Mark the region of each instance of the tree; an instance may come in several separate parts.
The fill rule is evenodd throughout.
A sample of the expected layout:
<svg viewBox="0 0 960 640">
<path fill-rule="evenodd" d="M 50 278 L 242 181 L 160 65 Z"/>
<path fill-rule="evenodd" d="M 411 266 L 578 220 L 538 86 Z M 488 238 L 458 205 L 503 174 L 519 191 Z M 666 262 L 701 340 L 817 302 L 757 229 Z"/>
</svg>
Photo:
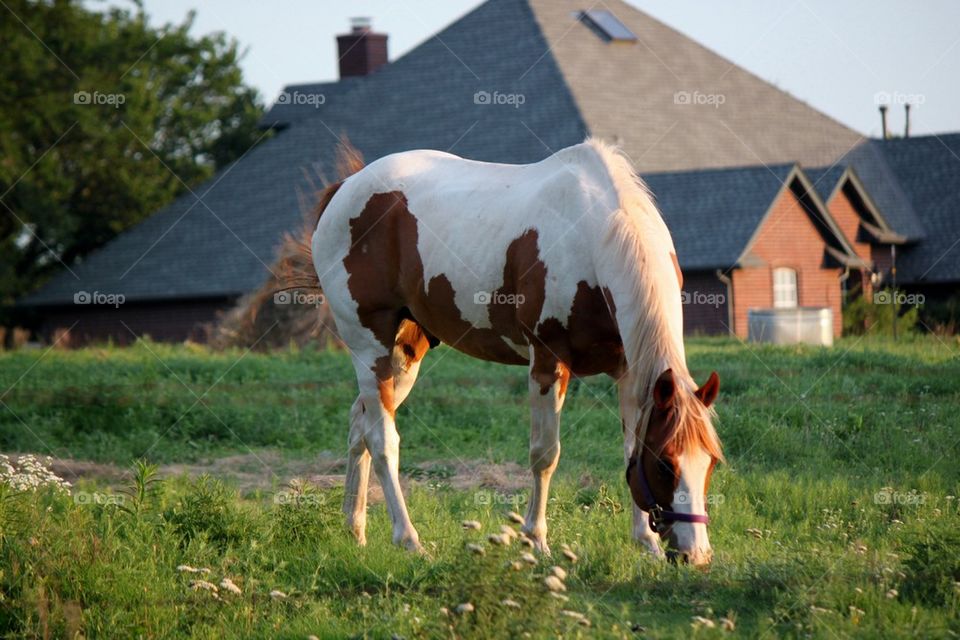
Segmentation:
<svg viewBox="0 0 960 640">
<path fill-rule="evenodd" d="M 70 265 L 241 155 L 264 135 L 256 126 L 263 109 L 257 91 L 243 83 L 237 42 L 220 33 L 191 37 L 192 12 L 179 25 L 151 26 L 141 4 L 99 12 L 86 7 L 78 0 L 6 0 L 0 8 L 0 188 L 0 308 L 39 286 L 53 273 Z"/>
</svg>

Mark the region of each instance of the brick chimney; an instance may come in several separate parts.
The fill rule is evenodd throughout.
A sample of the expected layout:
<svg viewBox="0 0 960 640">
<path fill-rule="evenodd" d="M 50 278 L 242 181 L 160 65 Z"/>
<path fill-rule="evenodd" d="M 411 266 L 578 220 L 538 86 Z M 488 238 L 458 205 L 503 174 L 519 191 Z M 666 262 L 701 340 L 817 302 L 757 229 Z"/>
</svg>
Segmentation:
<svg viewBox="0 0 960 640">
<path fill-rule="evenodd" d="M 352 18 L 351 23 L 351 33 L 337 36 L 340 78 L 369 75 L 388 62 L 387 47 L 387 35 L 374 33 L 369 18 Z"/>
</svg>

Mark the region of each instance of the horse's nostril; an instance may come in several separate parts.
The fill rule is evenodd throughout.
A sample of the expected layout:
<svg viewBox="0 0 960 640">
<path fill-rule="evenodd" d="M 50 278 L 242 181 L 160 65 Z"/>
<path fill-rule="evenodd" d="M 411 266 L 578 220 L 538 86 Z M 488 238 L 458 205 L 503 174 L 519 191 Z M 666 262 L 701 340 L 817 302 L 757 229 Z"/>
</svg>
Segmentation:
<svg viewBox="0 0 960 640">
<path fill-rule="evenodd" d="M 690 560 L 689 554 L 685 552 L 681 552 L 674 550 L 667 550 L 666 555 L 669 562 L 673 564 L 688 564 Z"/>
</svg>

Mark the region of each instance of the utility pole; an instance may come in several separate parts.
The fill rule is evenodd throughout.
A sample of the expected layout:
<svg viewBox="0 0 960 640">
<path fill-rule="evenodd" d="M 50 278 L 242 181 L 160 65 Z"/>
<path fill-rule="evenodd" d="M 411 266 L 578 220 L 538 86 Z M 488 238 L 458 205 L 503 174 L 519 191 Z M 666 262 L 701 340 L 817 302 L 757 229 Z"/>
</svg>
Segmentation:
<svg viewBox="0 0 960 640">
<path fill-rule="evenodd" d="M 896 342 L 898 338 L 897 327 L 898 314 L 899 308 L 897 284 L 896 255 L 896 245 L 891 243 L 891 272 L 893 288 L 893 300 L 891 301 L 893 306 L 893 316 L 892 325 L 893 337 Z"/>
</svg>

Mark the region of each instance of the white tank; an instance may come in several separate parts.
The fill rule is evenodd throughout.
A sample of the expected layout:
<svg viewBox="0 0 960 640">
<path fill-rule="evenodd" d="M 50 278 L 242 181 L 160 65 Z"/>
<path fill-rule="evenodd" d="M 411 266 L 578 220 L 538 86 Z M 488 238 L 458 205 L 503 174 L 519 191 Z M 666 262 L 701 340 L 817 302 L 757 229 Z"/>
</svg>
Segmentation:
<svg viewBox="0 0 960 640">
<path fill-rule="evenodd" d="M 786 309 L 752 309 L 748 311 L 748 337 L 751 342 L 757 342 L 779 344 L 806 344 L 826 346 L 833 346 L 833 317 L 832 310 L 828 308 L 819 308 L 801 307 Z"/>
</svg>

